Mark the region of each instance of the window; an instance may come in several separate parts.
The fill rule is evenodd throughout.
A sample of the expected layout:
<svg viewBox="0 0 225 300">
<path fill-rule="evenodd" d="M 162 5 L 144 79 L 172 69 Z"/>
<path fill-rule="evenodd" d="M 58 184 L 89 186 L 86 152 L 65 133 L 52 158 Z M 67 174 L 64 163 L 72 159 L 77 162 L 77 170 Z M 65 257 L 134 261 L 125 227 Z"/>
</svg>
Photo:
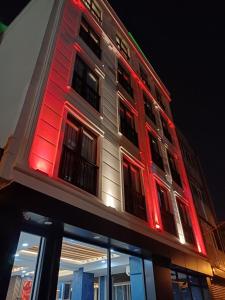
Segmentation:
<svg viewBox="0 0 225 300">
<path fill-rule="evenodd" d="M 141 185 L 140 170 L 134 165 L 127 160 L 125 158 L 123 161 L 123 168 L 124 186 L 125 208 L 126 211 L 144 220 L 147 220 L 146 211 L 145 198 L 142 193 Z"/>
<path fill-rule="evenodd" d="M 122 38 L 117 35 L 116 36 L 116 43 L 117 47 L 122 53 L 126 58 L 128 61 L 130 57 L 129 54 L 129 49 L 126 43 Z"/>
<path fill-rule="evenodd" d="M 186 299 L 207 300 L 211 299 L 210 294 L 208 289 L 208 285 L 205 277 L 197 275 L 190 275 L 183 273 L 175 271 L 171 271 L 172 287 L 174 300 Z"/>
<path fill-rule="evenodd" d="M 121 133 L 129 139 L 134 145 L 138 146 L 138 138 L 137 133 L 135 129 L 135 121 L 133 113 L 121 102 L 120 103 L 119 109 L 120 119 L 120 129 Z"/>
<path fill-rule="evenodd" d="M 169 200 L 168 196 L 168 192 L 163 187 L 158 184 L 157 185 L 157 191 L 159 204 L 163 226 L 164 230 L 174 235 L 176 235 L 176 229 L 174 217 L 173 213 L 171 212 Z"/>
<path fill-rule="evenodd" d="M 72 82 L 72 88 L 78 93 L 92 106 L 97 110 L 99 111 L 99 106 L 100 98 L 98 90 L 99 90 L 99 79 L 96 75 L 84 62 L 78 55 L 76 59 L 75 65 Z"/>
<path fill-rule="evenodd" d="M 155 137 L 150 133 L 149 132 L 149 136 L 151 151 L 152 161 L 160 168 L 164 171 L 164 169 L 163 160 L 160 152 L 157 138 Z"/>
<path fill-rule="evenodd" d="M 58 274 L 58 279 L 56 300 L 65 300 L 74 299 L 79 300 L 83 299 L 90 300 L 102 300 L 106 299 L 121 300 L 125 300 L 138 299 L 142 300 L 146 299 L 145 292 L 145 272 L 146 272 L 142 258 L 127 254 L 111 249 L 108 252 L 108 249 L 88 243 L 86 243 L 70 238 L 64 237 L 62 244 L 60 262 L 60 266 Z"/>
<path fill-rule="evenodd" d="M 149 119 L 155 124 L 156 124 L 156 119 L 153 108 L 153 105 L 150 99 L 149 100 L 145 94 L 144 95 L 144 100 L 145 112 Z"/>
<path fill-rule="evenodd" d="M 7 295 L 6 300 L 17 299 L 23 299 L 30 300 L 32 294 L 34 299 L 36 295 L 37 297 L 35 290 L 37 290 L 38 281 L 39 275 L 37 271 L 38 270 L 37 266 L 41 264 L 41 260 L 42 258 L 40 254 L 42 253 L 43 238 L 42 237 L 24 232 L 21 232 L 20 236 L 19 241 L 15 255 L 14 263 L 13 267 Z"/>
<path fill-rule="evenodd" d="M 144 69 L 140 66 L 140 75 L 143 82 L 147 87 L 151 92 L 151 88 L 149 83 L 148 76 Z"/>
<path fill-rule="evenodd" d="M 178 199 L 177 203 L 180 217 L 182 225 L 185 238 L 186 242 L 190 243 L 191 244 L 195 244 L 194 236 L 189 215 L 188 207 L 179 199 Z"/>
<path fill-rule="evenodd" d="M 163 117 L 161 115 L 161 121 L 164 135 L 170 143 L 172 143 L 172 139 L 170 131 L 167 123 Z"/>
<path fill-rule="evenodd" d="M 177 183 L 181 188 L 182 186 L 182 184 L 179 172 L 178 173 L 177 168 L 175 160 L 173 156 L 168 152 L 168 157 L 170 169 L 173 181 Z"/>
<path fill-rule="evenodd" d="M 62 151 L 60 164 L 59 177 L 68 182 L 85 190 L 90 193 L 96 195 L 97 189 L 97 176 L 98 168 L 96 164 L 96 156 L 97 140 L 95 136 L 87 129 L 81 124 L 70 114 L 68 114 L 68 118 L 66 123 L 65 132 Z"/>
<path fill-rule="evenodd" d="M 128 255 L 117 251 L 111 250 L 111 257 L 112 291 L 112 300 L 129 300 L 133 299 L 134 300 L 138 299 L 141 300 L 146 299 L 145 292 L 144 273 L 143 262 L 141 258 L 132 255 Z"/>
<path fill-rule="evenodd" d="M 99 294 L 107 295 L 107 291 L 108 285 L 107 286 L 108 278 L 107 274 L 108 262 L 107 249 L 67 238 L 63 238 L 60 261 L 60 266 L 58 276 L 58 280 L 56 300 L 81 299 L 98 299 Z M 112 258 L 113 261 L 114 256 Z"/>
<path fill-rule="evenodd" d="M 163 109 L 164 111 L 165 109 L 165 105 L 164 105 L 161 92 L 159 91 L 157 87 L 155 88 L 156 94 L 156 98 L 159 104 Z"/>
<path fill-rule="evenodd" d="M 131 79 L 129 74 L 123 67 L 120 63 L 118 63 L 117 78 L 118 81 L 130 96 L 133 97 L 133 90 L 131 86 Z"/>
<path fill-rule="evenodd" d="M 80 32 L 79 34 L 80 36 L 84 41 L 96 55 L 100 60 L 101 57 L 100 38 L 95 32 L 89 24 L 85 19 L 83 16 L 81 20 Z"/>
<path fill-rule="evenodd" d="M 102 14 L 101 10 L 99 6 L 95 0 L 82 0 L 86 7 L 87 7 L 97 20 L 99 22 L 103 21 L 102 20 Z"/>
</svg>

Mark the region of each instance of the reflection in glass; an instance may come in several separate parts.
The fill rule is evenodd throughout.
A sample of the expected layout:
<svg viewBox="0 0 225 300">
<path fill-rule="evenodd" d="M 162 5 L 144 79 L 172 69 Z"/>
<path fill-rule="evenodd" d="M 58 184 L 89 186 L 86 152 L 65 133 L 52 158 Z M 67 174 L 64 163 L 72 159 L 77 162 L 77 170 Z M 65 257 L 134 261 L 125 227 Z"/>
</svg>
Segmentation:
<svg viewBox="0 0 225 300">
<path fill-rule="evenodd" d="M 111 272 L 112 284 L 113 300 L 145 300 L 145 291 L 143 269 L 143 264 L 142 259 L 134 256 L 132 256 L 111 250 Z"/>
<path fill-rule="evenodd" d="M 7 295 L 6 300 L 13 300 L 17 299 L 26 300 L 30 300 L 33 291 L 34 281 L 38 259 L 38 254 L 40 250 L 41 237 L 23 232 L 22 231 L 19 241 L 17 249 L 15 256 L 10 282 Z"/>
</svg>

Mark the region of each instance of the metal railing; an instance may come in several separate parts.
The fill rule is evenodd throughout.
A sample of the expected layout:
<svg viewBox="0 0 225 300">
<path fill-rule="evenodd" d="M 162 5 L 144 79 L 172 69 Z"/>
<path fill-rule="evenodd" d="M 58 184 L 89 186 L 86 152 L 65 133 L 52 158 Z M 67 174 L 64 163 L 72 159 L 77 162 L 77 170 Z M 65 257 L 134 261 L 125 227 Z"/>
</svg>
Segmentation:
<svg viewBox="0 0 225 300">
<path fill-rule="evenodd" d="M 124 187 L 125 199 L 125 210 L 130 213 L 134 215 L 139 218 L 144 219 L 142 220 L 147 220 L 146 208 L 145 197 L 140 193 L 136 191 L 130 187 L 125 185 Z"/>
<path fill-rule="evenodd" d="M 59 175 L 59 177 L 66 181 L 67 181 L 76 186 L 77 186 L 90 193 L 96 195 L 97 189 L 97 175 L 98 167 L 94 164 L 88 161 L 84 158 L 79 156 L 80 157 L 76 157 L 74 152 L 64 146 L 61 163 Z"/>
</svg>

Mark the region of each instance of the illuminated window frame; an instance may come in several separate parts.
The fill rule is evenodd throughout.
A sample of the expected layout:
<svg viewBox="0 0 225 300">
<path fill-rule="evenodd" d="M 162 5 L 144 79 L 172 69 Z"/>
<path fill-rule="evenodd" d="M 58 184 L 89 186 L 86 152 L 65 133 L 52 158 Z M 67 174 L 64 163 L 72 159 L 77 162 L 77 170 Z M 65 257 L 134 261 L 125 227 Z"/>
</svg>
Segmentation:
<svg viewBox="0 0 225 300">
<path fill-rule="evenodd" d="M 94 0 L 82 0 L 82 1 L 84 4 L 95 18 L 96 18 L 99 23 L 103 22 L 102 21 L 102 11 L 99 6 L 97 2 Z"/>
<path fill-rule="evenodd" d="M 117 33 L 116 36 L 116 43 L 117 47 L 119 50 L 126 58 L 128 61 L 130 58 L 130 53 L 129 48 L 124 40 L 125 39 L 122 39 Z"/>
</svg>

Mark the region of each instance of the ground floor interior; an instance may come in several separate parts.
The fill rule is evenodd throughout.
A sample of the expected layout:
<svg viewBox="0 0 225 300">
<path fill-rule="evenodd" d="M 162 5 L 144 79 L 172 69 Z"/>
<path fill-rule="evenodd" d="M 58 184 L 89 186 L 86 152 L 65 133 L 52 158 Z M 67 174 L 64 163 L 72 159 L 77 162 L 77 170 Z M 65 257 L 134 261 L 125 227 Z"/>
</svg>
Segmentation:
<svg viewBox="0 0 225 300">
<path fill-rule="evenodd" d="M 141 237 L 134 232 L 123 230 L 126 235 L 121 234 L 122 228 L 110 227 L 110 223 L 100 223 L 98 218 L 82 215 L 79 221 L 81 212 L 73 214 L 69 222 L 59 218 L 48 208 L 45 212 L 36 208 L 32 212 L 30 207 L 19 209 L 11 206 L 2 210 L 0 219 L 1 227 L 1 240 L 5 242 L 1 245 L 0 266 L 0 276 L 1 282 L 0 299 L 15 300 L 109 300 L 163 300 L 168 299 L 183 300 L 206 300 L 211 299 L 208 287 L 209 278 L 203 274 L 172 264 L 168 257 L 157 256 L 151 252 L 151 241 L 147 239 L 142 242 Z M 149 242 L 148 248 L 143 247 Z M 81 226 L 88 223 L 88 226 Z"/>
</svg>

